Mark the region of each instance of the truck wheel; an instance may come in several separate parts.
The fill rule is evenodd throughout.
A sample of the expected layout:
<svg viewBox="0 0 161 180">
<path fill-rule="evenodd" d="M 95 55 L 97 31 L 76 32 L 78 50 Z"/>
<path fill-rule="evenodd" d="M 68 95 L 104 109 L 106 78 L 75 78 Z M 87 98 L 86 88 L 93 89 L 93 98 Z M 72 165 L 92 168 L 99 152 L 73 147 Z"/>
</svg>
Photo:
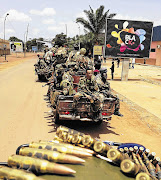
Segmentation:
<svg viewBox="0 0 161 180">
<path fill-rule="evenodd" d="M 58 124 L 59 122 L 59 115 L 56 111 L 55 119 L 55 123 Z"/>
<path fill-rule="evenodd" d="M 102 120 L 97 120 L 99 121 L 95 122 L 96 125 L 100 125 L 102 122 Z"/>
<path fill-rule="evenodd" d="M 38 80 L 41 81 L 41 75 L 38 75 Z"/>
</svg>

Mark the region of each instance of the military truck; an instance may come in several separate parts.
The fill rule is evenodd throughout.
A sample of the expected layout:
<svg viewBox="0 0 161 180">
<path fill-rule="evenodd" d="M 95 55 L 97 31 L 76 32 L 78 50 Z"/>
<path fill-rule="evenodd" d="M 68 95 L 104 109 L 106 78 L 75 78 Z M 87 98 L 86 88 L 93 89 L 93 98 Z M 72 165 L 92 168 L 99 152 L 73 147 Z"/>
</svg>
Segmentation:
<svg viewBox="0 0 161 180">
<path fill-rule="evenodd" d="M 37 63 L 35 65 L 34 63 L 35 69 L 35 74 L 39 75 L 38 76 L 39 81 L 48 81 L 48 78 L 50 78 L 52 74 L 52 71 L 50 70 L 50 66 L 49 66 L 45 63 L 44 58 L 40 57 L 39 58 L 39 59 Z"/>
<path fill-rule="evenodd" d="M 94 111 L 96 110 L 93 108 L 91 103 L 89 99 L 85 97 L 82 97 L 79 101 L 77 105 L 76 113 L 74 112 L 73 107 L 73 96 L 69 96 L 59 95 L 58 99 L 57 100 L 56 110 L 54 111 L 55 115 L 55 123 L 59 123 L 62 120 L 73 120 L 88 121 L 92 121 L 98 124 L 99 124 L 104 120 L 109 120 L 114 112 L 115 106 L 115 99 L 113 98 L 105 98 L 104 103 L 103 101 L 103 106 L 102 110 L 98 111 Z M 77 87 L 80 77 L 84 76 L 85 74 L 86 73 L 82 71 L 78 71 L 75 75 L 73 75 L 74 82 L 73 83 L 75 91 L 77 92 Z"/>
<path fill-rule="evenodd" d="M 106 98 L 104 101 L 103 105 L 103 109 L 97 112 L 94 112 L 91 105 L 90 101 L 85 97 L 82 97 L 79 101 L 77 105 L 77 113 L 76 115 L 73 111 L 73 96 L 67 96 L 61 95 L 58 97 L 57 104 L 55 114 L 55 122 L 58 123 L 62 120 L 75 120 L 88 121 L 92 121 L 99 124 L 104 120 L 109 120 L 111 116 L 114 112 L 115 104 L 115 99 L 113 98 Z"/>
</svg>

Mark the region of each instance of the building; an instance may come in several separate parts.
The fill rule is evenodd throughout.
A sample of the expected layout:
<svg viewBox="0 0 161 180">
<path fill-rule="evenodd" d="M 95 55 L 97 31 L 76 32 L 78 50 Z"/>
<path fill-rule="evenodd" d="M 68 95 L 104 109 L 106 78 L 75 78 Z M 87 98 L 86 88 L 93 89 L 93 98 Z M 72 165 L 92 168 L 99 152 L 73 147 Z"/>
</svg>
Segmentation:
<svg viewBox="0 0 161 180">
<path fill-rule="evenodd" d="M 5 40 L 5 43 L 3 39 L 0 39 L 0 56 L 5 55 L 5 52 L 7 56 L 8 55 L 10 54 L 10 45 L 9 41 Z M 4 50 L 4 45 L 6 45 L 6 50 Z"/>
<path fill-rule="evenodd" d="M 153 33 L 151 45 L 151 50 L 150 54 L 149 59 L 136 59 L 136 63 L 148 64 L 153 65 L 161 66 L 161 26 L 157 26 L 153 28 Z"/>
</svg>

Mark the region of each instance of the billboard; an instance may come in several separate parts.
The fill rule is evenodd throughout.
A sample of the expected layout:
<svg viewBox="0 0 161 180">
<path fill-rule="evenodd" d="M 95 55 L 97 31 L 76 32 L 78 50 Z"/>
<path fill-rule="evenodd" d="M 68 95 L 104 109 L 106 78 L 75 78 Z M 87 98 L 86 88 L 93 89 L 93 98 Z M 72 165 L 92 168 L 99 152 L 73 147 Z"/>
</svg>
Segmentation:
<svg viewBox="0 0 161 180">
<path fill-rule="evenodd" d="M 37 52 L 38 50 L 37 46 L 32 46 L 32 51 Z"/>
<path fill-rule="evenodd" d="M 107 19 L 106 22 L 105 44 L 105 48 L 104 53 L 105 53 L 105 57 L 111 57 L 138 58 L 149 58 L 150 48 L 152 36 L 152 32 L 153 24 L 152 22 L 139 21 L 125 20 L 111 19 Z"/>
<path fill-rule="evenodd" d="M 23 52 L 23 43 L 21 42 L 10 42 L 10 46 L 11 52 Z"/>
</svg>

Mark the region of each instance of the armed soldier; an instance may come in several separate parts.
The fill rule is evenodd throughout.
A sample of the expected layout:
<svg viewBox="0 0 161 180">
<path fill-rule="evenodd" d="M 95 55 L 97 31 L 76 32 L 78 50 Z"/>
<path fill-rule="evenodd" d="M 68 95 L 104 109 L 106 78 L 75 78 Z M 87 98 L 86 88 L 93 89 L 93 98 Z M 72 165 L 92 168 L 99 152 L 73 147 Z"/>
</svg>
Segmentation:
<svg viewBox="0 0 161 180">
<path fill-rule="evenodd" d="M 99 89 L 93 74 L 93 70 L 91 68 L 87 68 L 86 71 L 86 76 L 81 78 L 80 77 L 78 88 L 78 93 L 75 94 L 73 98 L 73 105 L 74 113 L 77 114 L 77 110 L 76 108 L 78 101 L 81 97 L 85 97 L 90 100 L 91 104 L 91 110 L 94 112 L 98 112 L 102 109 L 103 105 L 102 103 L 103 97 L 100 93 L 99 95 Z"/>
<path fill-rule="evenodd" d="M 62 94 L 63 95 L 72 95 L 73 93 L 73 89 L 72 84 L 69 80 L 67 76 L 64 76 L 64 70 L 62 66 L 57 70 L 56 75 L 57 76 L 53 76 L 53 78 L 52 85 L 53 85 L 51 90 L 53 91 L 50 93 L 50 97 L 51 105 L 55 108 L 57 100 L 57 97 Z"/>
<path fill-rule="evenodd" d="M 88 67 L 91 67 L 89 68 L 93 69 L 93 63 L 86 55 L 85 57 L 86 51 L 86 49 L 85 48 L 81 48 L 79 53 L 76 53 L 73 58 L 74 58 L 74 63 L 75 61 L 77 65 L 75 66 L 77 70 L 84 70 Z"/>
<path fill-rule="evenodd" d="M 71 62 L 75 62 L 76 60 L 77 59 L 73 57 L 79 52 L 79 48 L 77 44 L 74 45 L 74 50 L 69 53 L 68 60 L 67 58 L 66 65 L 67 65 Z"/>
<path fill-rule="evenodd" d="M 101 68 L 100 70 L 100 74 L 96 76 L 96 81 L 100 90 L 100 92 L 104 97 L 105 99 L 105 97 L 108 98 L 110 97 L 115 99 L 115 108 L 114 115 L 123 116 L 119 111 L 120 107 L 120 105 L 119 98 L 115 95 L 113 95 L 111 91 L 110 84 L 107 80 L 107 69 L 105 68 Z"/>
</svg>

